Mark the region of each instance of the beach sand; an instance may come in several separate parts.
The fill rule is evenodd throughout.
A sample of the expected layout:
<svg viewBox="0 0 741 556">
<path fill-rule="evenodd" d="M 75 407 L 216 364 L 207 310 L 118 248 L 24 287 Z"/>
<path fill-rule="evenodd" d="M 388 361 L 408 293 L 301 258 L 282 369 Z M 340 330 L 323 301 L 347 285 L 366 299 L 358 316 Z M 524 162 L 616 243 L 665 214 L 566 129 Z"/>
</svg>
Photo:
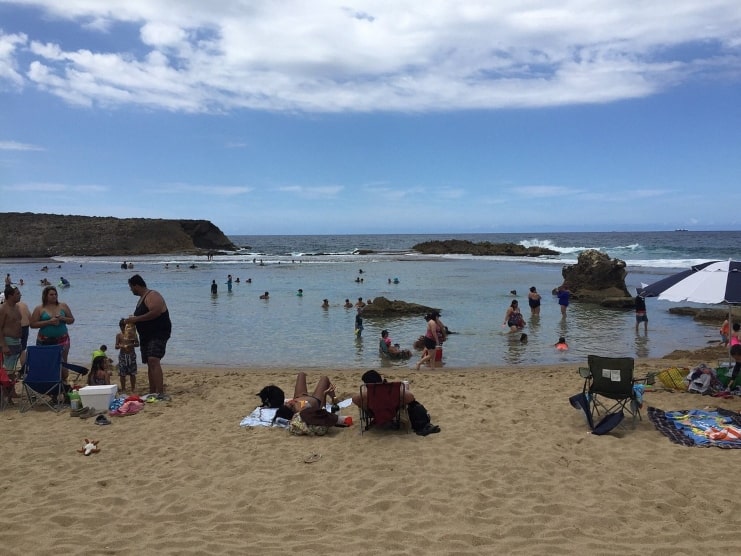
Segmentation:
<svg viewBox="0 0 741 556">
<path fill-rule="evenodd" d="M 647 405 L 669 410 L 719 406 L 741 412 L 741 401 L 662 391 L 646 393 L 642 421 L 601 437 L 588 434 L 583 416 L 569 405 L 568 396 L 581 391 L 582 383 L 574 364 L 512 368 L 420 371 L 389 369 L 388 379 L 406 379 L 443 432 L 424 437 L 399 431 L 371 430 L 361 436 L 356 406 L 346 409 L 356 422 L 350 429 L 334 428 L 327 437 L 296 437 L 279 428 L 241 428 L 238 423 L 260 403 L 255 393 L 272 382 L 292 394 L 296 369 L 216 371 L 166 367 L 166 382 L 173 401 L 148 404 L 139 415 L 112 418 L 111 426 L 96 426 L 93 419 L 69 418 L 69 412 L 7 410 L 1 413 L 3 482 L 0 491 L 0 552 L 5 555 L 46 554 L 329 554 L 631 554 L 656 555 L 737 553 L 741 490 L 734 479 L 741 451 L 678 446 L 656 431 L 646 416 Z M 309 371 L 310 389 L 321 374 L 327 374 L 346 398 L 357 391 L 362 370 Z M 636 377 L 674 365 L 692 366 L 703 361 L 690 357 L 678 360 L 637 360 Z M 84 438 L 99 439 L 100 453 L 85 457 L 76 452 Z M 316 452 L 322 457 L 309 465 L 303 458 Z M 140 378 L 146 388 L 146 370 Z"/>
</svg>

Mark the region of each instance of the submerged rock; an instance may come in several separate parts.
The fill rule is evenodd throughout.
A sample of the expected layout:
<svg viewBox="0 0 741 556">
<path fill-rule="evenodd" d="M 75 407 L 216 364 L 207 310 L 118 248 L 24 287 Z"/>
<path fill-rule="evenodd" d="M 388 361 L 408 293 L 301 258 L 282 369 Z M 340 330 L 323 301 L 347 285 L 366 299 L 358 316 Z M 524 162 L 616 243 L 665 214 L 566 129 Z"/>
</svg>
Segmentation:
<svg viewBox="0 0 741 556">
<path fill-rule="evenodd" d="M 386 298 L 381 296 L 373 299 L 372 303 L 367 304 L 361 313 L 363 317 L 391 316 L 398 315 L 424 315 L 432 311 L 439 311 L 439 309 L 413 303 L 397 300 L 391 301 Z"/>
</svg>

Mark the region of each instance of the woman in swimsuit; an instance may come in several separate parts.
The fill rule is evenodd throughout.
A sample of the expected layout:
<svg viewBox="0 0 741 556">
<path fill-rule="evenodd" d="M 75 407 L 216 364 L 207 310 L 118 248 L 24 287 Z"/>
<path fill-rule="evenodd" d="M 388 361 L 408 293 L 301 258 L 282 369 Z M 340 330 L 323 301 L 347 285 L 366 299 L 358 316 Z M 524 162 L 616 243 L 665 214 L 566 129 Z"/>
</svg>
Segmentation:
<svg viewBox="0 0 741 556">
<path fill-rule="evenodd" d="M 504 320 L 504 325 L 508 326 L 511 332 L 515 332 L 523 329 L 526 324 L 521 314 L 517 300 L 512 300 L 510 307 L 507 309 Z"/>
<path fill-rule="evenodd" d="M 540 313 L 541 297 L 534 286 L 530 287 L 528 295 L 528 303 L 531 310 L 531 314 L 534 316 L 538 316 Z"/>
<path fill-rule="evenodd" d="M 425 334 L 423 337 L 424 345 L 424 350 L 421 358 L 416 366 L 416 370 L 420 370 L 421 366 L 425 363 L 429 362 L 431 368 L 436 368 L 436 353 L 437 349 L 439 332 L 438 328 L 437 320 L 434 314 L 429 314 L 424 317 L 427 321 L 427 326 Z"/>
<path fill-rule="evenodd" d="M 276 419 L 280 417 L 288 420 L 292 419 L 293 415 L 309 408 L 318 409 L 324 408 L 326 404 L 326 399 L 329 394 L 333 403 L 336 401 L 335 392 L 335 387 L 326 376 L 322 376 L 319 380 L 312 394 L 308 393 L 306 373 L 299 371 L 296 381 L 293 398 L 285 401 L 283 406 L 276 413 Z"/>
<path fill-rule="evenodd" d="M 70 342 L 67 327 L 76 321 L 67 303 L 59 303 L 57 290 L 55 286 L 46 286 L 42 292 L 42 304 L 36 307 L 31 315 L 29 324 L 31 328 L 39 329 L 36 345 L 63 345 L 62 358 L 66 363 L 70 347 Z M 67 369 L 62 369 L 62 378 L 67 379 Z"/>
</svg>

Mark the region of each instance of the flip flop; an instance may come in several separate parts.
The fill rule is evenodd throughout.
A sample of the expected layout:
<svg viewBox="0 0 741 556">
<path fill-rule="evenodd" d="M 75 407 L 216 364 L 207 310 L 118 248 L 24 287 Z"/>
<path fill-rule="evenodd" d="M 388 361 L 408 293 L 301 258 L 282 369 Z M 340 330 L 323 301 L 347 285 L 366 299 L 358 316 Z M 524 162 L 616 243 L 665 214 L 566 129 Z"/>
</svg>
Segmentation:
<svg viewBox="0 0 741 556">
<path fill-rule="evenodd" d="M 312 453 L 304 457 L 303 461 L 308 464 L 313 463 L 321 459 L 321 454 L 316 453 Z"/>
<path fill-rule="evenodd" d="M 111 422 L 106 416 L 101 414 L 96 417 L 95 422 L 96 425 L 109 425 L 112 423 Z"/>
</svg>

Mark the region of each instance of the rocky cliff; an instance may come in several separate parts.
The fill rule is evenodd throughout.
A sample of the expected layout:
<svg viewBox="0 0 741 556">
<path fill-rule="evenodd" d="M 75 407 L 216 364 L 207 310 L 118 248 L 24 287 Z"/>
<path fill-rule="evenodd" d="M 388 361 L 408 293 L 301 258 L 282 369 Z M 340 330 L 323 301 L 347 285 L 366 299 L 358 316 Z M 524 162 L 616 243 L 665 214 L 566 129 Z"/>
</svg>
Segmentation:
<svg viewBox="0 0 741 556">
<path fill-rule="evenodd" d="M 119 255 L 123 256 L 162 253 L 189 253 L 202 251 L 231 250 L 237 249 L 217 226 L 206 220 L 178 220 L 76 216 L 26 213 L 0 213 L 0 257 L 46 257 L 62 255 L 102 256 Z"/>
</svg>

